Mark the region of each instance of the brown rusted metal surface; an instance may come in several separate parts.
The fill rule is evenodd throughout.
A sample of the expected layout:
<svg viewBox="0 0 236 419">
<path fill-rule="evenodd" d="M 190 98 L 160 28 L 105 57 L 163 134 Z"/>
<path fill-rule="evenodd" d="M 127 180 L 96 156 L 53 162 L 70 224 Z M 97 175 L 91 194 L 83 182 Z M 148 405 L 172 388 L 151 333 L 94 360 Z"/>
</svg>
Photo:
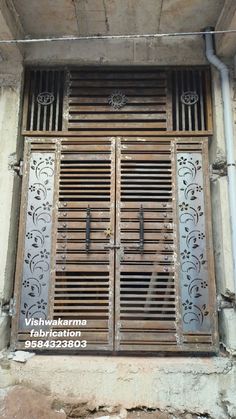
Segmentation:
<svg viewBox="0 0 236 419">
<path fill-rule="evenodd" d="M 22 125 L 23 133 L 27 131 L 31 133 L 38 132 L 42 133 L 45 132 L 49 132 L 62 131 L 63 125 L 63 99 L 66 104 L 66 96 L 64 90 L 66 84 L 65 81 L 65 74 L 64 70 L 48 68 L 46 69 L 35 68 L 31 70 L 26 70 L 25 77 L 24 102 L 23 115 L 23 127 Z"/>
<path fill-rule="evenodd" d="M 211 131 L 212 127 L 211 121 L 212 119 L 210 85 L 210 77 L 209 70 L 195 67 L 196 68 L 182 68 L 171 70 L 172 86 L 172 102 L 173 106 L 172 111 L 173 131 L 190 132 L 197 134 L 198 132 Z"/>
<path fill-rule="evenodd" d="M 90 135 L 92 129 L 96 136 L 110 135 L 129 135 L 137 136 L 142 134 L 146 136 L 155 135 L 167 135 L 177 133 L 192 135 L 207 135 L 212 133 L 212 125 L 210 83 L 210 77 L 208 68 L 192 68 L 164 69 L 157 68 L 144 70 L 139 68 L 115 70 L 110 68 L 89 69 L 85 70 L 73 68 L 67 70 L 45 69 L 36 68 L 26 71 L 25 93 L 23 123 L 23 135 L 54 134 L 59 131 L 59 135 Z M 183 104 L 182 95 L 187 95 L 187 102 Z M 190 98 L 196 96 L 196 102 L 192 103 Z"/>
<path fill-rule="evenodd" d="M 103 141 L 89 139 L 76 143 L 62 143 L 60 169 L 59 204 L 57 231 L 57 247 L 53 318 L 77 318 L 87 320 L 89 325 L 83 328 L 83 337 L 88 339 L 87 349 L 106 350 L 112 350 L 113 340 L 113 307 L 112 294 L 114 278 L 114 253 L 108 246 L 114 242 L 114 188 L 115 182 L 114 178 L 113 145 L 111 140 Z M 89 224 L 85 224 L 88 211 L 90 216 Z M 89 247 L 86 246 L 86 237 L 89 232 Z M 85 230 L 90 227 L 90 232 Z"/>
<path fill-rule="evenodd" d="M 83 329 L 83 338 L 89 340 L 86 350 L 135 352 L 182 351 L 215 352 L 217 343 L 214 271 L 211 238 L 209 192 L 207 176 L 207 139 L 175 139 L 116 137 L 100 139 L 93 138 L 67 139 L 31 139 L 26 141 L 23 195 L 27 194 L 29 165 L 31 153 L 46 153 L 54 151 L 56 159 L 52 229 L 51 270 L 48 319 L 86 319 L 88 324 Z M 203 187 L 205 207 L 205 226 L 207 271 L 209 292 L 205 295 L 210 325 L 202 331 L 198 328 L 186 331 L 183 327 L 183 316 L 182 283 L 179 275 L 181 258 L 178 213 L 179 209 L 176 162 L 179 154 L 200 155 L 203 161 L 201 171 L 204 181 Z M 22 202 L 15 294 L 17 299 L 17 317 L 14 321 L 13 340 L 18 348 L 24 348 L 24 340 L 30 339 L 28 331 L 18 327 L 20 296 L 23 280 L 22 271 L 25 236 L 25 224 L 27 217 L 26 198 Z M 91 215 L 89 251 L 86 247 L 86 220 L 88 207 Z M 140 246 L 140 210 L 143 215 L 143 247 Z"/>
<path fill-rule="evenodd" d="M 213 258 L 211 240 L 211 218 L 208 176 L 207 143 L 206 136 L 212 133 L 211 101 L 208 70 L 204 68 L 152 69 L 73 69 L 66 70 L 56 69 L 34 69 L 27 71 L 26 76 L 23 124 L 23 133 L 31 137 L 26 143 L 21 212 L 15 293 L 17 301 L 17 314 L 13 326 L 13 341 L 17 348 L 24 348 L 25 339 L 31 339 L 28 332 L 18 327 L 21 288 L 23 283 L 22 268 L 24 261 L 25 226 L 27 219 L 26 203 L 30 157 L 32 153 L 55 153 L 55 175 L 52 220 L 51 274 L 50 278 L 47 315 L 49 319 L 87 319 L 87 325 L 83 329 L 83 338 L 88 340 L 87 348 L 82 350 L 145 353 L 163 351 L 186 352 L 214 352 L 217 347 L 217 333 Z M 177 157 L 186 153 L 192 157 L 198 153 L 202 160 L 202 168 L 205 216 L 205 231 L 208 292 L 205 296 L 208 307 L 205 311 L 209 319 L 207 328 L 190 330 L 183 327 L 183 284 L 180 273 L 181 263 L 177 163 Z"/>
<path fill-rule="evenodd" d="M 169 216 L 173 214 L 172 199 L 172 191 L 171 144 L 168 140 L 161 142 L 145 139 L 135 140 L 122 138 L 120 142 L 119 159 L 117 163 L 117 182 L 120 187 L 117 193 L 117 199 L 119 203 L 119 217 L 117 221 L 117 233 L 121 246 L 117 263 L 117 276 L 116 280 L 118 291 L 116 295 L 116 305 L 117 315 L 116 322 L 117 350 L 130 351 L 154 351 L 168 342 L 170 348 L 176 344 L 176 332 L 174 324 L 176 316 L 175 303 L 175 283 L 173 265 L 173 219 Z M 144 223 L 143 246 L 140 242 L 140 211 L 142 211 Z"/>
</svg>

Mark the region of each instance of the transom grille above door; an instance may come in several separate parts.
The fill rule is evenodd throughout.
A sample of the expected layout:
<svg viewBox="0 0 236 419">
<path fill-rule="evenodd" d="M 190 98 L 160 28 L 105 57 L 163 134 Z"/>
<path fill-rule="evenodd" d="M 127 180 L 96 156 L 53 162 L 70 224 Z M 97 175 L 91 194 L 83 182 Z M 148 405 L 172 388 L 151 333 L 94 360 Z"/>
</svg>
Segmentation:
<svg viewBox="0 0 236 419">
<path fill-rule="evenodd" d="M 141 134 L 147 136 L 160 135 L 212 135 L 212 121 L 210 76 L 208 67 L 158 68 L 136 68 L 116 69 L 100 68 L 88 69 L 71 68 L 67 70 L 57 69 L 26 69 L 25 81 L 23 135 L 42 135 L 43 131 L 49 135 L 77 135 L 92 135 L 96 136 L 117 135 L 137 137 Z"/>
<path fill-rule="evenodd" d="M 80 331 L 82 340 L 87 342 L 86 347 L 75 350 L 88 351 L 118 351 L 142 353 L 164 351 L 187 352 L 215 352 L 217 345 L 216 314 L 211 238 L 208 176 L 207 140 L 187 140 L 158 138 L 106 137 L 98 139 L 91 137 L 76 139 L 28 139 L 26 143 L 23 182 L 20 230 L 15 292 L 18 316 L 14 320 L 13 340 L 16 348 L 25 348 L 25 341 L 33 340 L 30 331 L 29 319 L 47 319 L 49 323 L 61 319 L 68 320 L 67 331 Z M 84 322 L 80 328 L 72 324 L 73 319 L 79 319 Z M 44 329 L 57 331 L 61 328 L 53 324 Z"/>
</svg>

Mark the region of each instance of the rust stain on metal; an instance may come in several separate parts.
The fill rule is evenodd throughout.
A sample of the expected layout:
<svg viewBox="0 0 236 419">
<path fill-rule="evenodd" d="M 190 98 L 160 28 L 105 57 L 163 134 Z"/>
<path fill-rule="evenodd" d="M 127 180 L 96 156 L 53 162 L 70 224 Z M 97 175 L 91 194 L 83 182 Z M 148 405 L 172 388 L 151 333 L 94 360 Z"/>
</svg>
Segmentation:
<svg viewBox="0 0 236 419">
<path fill-rule="evenodd" d="M 177 152 L 202 150 L 206 156 L 206 139 L 195 138 L 201 133 L 208 134 L 211 126 L 209 91 L 203 88 L 207 76 L 205 69 L 167 70 L 153 69 L 122 72 L 116 71 L 69 69 L 65 88 L 62 74 L 53 73 L 58 83 L 60 76 L 64 98 L 57 91 L 55 111 L 42 112 L 35 104 L 35 87 L 45 79 L 50 84 L 50 75 L 33 69 L 30 75 L 30 83 L 26 85 L 23 132 L 31 132 L 32 138 L 26 141 L 23 187 L 24 198 L 28 185 L 28 164 L 31 153 L 40 150 L 44 152 L 55 150 L 57 163 L 55 183 L 51 282 L 51 289 L 49 298 L 50 318 L 87 318 L 88 324 L 84 331 L 88 343 L 87 350 L 98 351 L 150 352 L 165 351 L 214 351 L 217 339 L 212 253 L 210 247 L 211 237 L 210 226 L 209 189 L 205 180 L 206 205 L 210 295 L 210 314 L 213 322 L 212 335 L 183 333 L 179 274 L 180 266 L 177 202 L 177 181 L 176 158 Z M 201 99 L 199 107 L 185 113 L 178 99 L 185 73 L 189 83 L 199 89 Z M 109 95 L 117 80 L 129 99 L 128 105 L 113 115 L 104 95 Z M 22 241 L 24 237 L 24 224 L 27 216 L 23 198 L 22 203 L 17 270 L 16 296 L 19 308 L 19 294 L 21 286 L 22 254 Z M 13 330 L 14 340 L 20 348 L 29 336 L 18 329 L 18 319 L 15 319 Z M 91 215 L 90 232 L 90 249 L 86 252 L 86 213 L 89 205 Z M 204 174 L 208 159 L 204 156 Z M 32 135 L 39 135 L 41 139 L 34 139 Z M 139 222 L 142 213 L 144 222 Z M 62 128 L 60 117 L 64 120 Z M 188 135 L 185 141 L 182 135 Z M 50 138 L 50 134 L 58 137 Z"/>
</svg>

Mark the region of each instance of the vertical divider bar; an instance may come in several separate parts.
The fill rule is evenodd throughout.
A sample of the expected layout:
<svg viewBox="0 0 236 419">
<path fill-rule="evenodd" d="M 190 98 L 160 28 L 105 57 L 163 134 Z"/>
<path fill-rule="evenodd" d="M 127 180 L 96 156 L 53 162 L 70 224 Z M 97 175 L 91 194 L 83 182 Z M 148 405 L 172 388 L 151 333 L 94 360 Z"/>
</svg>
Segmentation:
<svg viewBox="0 0 236 419">
<path fill-rule="evenodd" d="M 192 106 L 188 106 L 187 108 L 188 112 L 188 127 L 187 127 L 189 131 L 192 131 Z M 187 87 L 187 91 L 192 91 L 191 86 L 191 74 L 190 70 L 188 70 L 186 71 Z"/>
<path fill-rule="evenodd" d="M 47 114 L 48 106 L 44 106 L 43 108 L 42 117 L 43 121 L 42 122 L 43 130 L 46 131 L 47 131 Z M 48 81 L 49 82 L 48 78 L 49 76 L 49 71 L 47 70 L 44 71 L 45 82 L 45 86 L 44 88 L 45 92 L 48 92 L 49 85 Z"/>
<path fill-rule="evenodd" d="M 116 258 L 115 247 L 112 248 L 112 243 L 115 244 L 116 242 L 116 138 L 111 138 L 111 179 L 110 183 L 111 187 L 110 194 L 110 231 L 111 229 L 110 243 L 111 245 L 109 250 L 110 274 L 110 300 L 109 302 L 110 306 L 109 327 L 109 344 L 112 350 L 114 350 L 115 328 L 115 323 L 116 319 L 115 312 L 115 302 L 116 294 L 115 283 L 116 279 L 115 274 L 115 268 Z"/>
<path fill-rule="evenodd" d="M 198 117 L 198 109 L 197 104 L 196 102 L 193 106 L 193 110 L 194 114 L 193 113 L 194 125 L 194 130 L 196 131 L 200 130 L 199 122 Z M 193 91 L 199 94 L 198 92 L 196 80 L 196 74 L 197 74 L 196 70 L 192 70 L 193 87 Z"/>
<path fill-rule="evenodd" d="M 53 200 L 52 223 L 52 235 L 51 258 L 51 267 L 50 278 L 49 295 L 48 302 L 49 300 L 48 313 L 48 318 L 52 320 L 54 312 L 54 306 L 55 296 L 54 298 L 55 290 L 56 264 L 57 240 L 57 229 L 59 210 L 59 195 L 60 175 L 61 153 L 61 139 L 56 139 L 55 165 L 54 192 Z"/>
<path fill-rule="evenodd" d="M 114 350 L 117 351 L 119 350 L 120 336 L 121 323 L 120 322 L 120 266 L 122 255 L 120 228 L 121 218 L 121 143 L 122 139 L 120 137 L 116 137 L 115 142 L 115 147 L 116 153 L 115 157 L 116 173 L 116 179 L 115 183 L 116 187 L 116 193 L 115 198 L 116 206 L 115 204 L 116 210 L 116 217 L 115 221 L 116 229 L 115 235 L 116 239 L 116 244 L 120 245 L 120 248 L 116 249 L 115 268 L 115 294 L 114 305 L 115 309 L 114 328 Z"/>
<path fill-rule="evenodd" d="M 69 106 L 70 86 L 70 71 L 67 69 L 65 72 L 64 82 L 63 95 L 63 99 L 62 97 L 63 102 L 62 119 L 62 129 L 63 131 L 67 131 L 68 130 L 69 120 Z"/>
<path fill-rule="evenodd" d="M 37 131 L 40 131 L 41 129 L 41 121 L 42 105 L 38 103 L 37 106 L 38 106 L 37 111 Z M 42 93 L 43 79 L 43 70 L 39 70 L 39 81 L 38 89 L 39 90 L 35 89 L 35 92 Z"/>
<path fill-rule="evenodd" d="M 53 120 L 53 116 L 54 102 L 52 102 L 49 106 L 49 119 L 48 130 L 51 131 L 52 131 Z M 55 94 L 55 88 L 54 84 L 55 82 L 54 80 L 55 70 L 51 70 L 51 91 L 54 96 Z"/>
<path fill-rule="evenodd" d="M 180 119 L 179 102 L 179 92 L 178 75 L 178 71 L 176 70 L 174 70 L 175 84 L 175 91 L 176 109 L 176 115 L 175 119 L 176 121 L 176 125 L 175 130 L 178 131 L 180 130 Z M 174 115 L 173 116 L 174 118 Z"/>
<path fill-rule="evenodd" d="M 59 129 L 58 125 L 59 123 L 59 115 L 60 97 L 60 88 L 61 76 L 60 78 L 61 73 L 59 70 L 57 73 L 56 94 L 56 103 L 55 120 L 55 130 L 58 131 Z"/>
<path fill-rule="evenodd" d="M 182 130 L 185 131 L 186 131 L 186 123 L 185 110 L 185 106 L 182 102 L 181 104 L 182 116 Z M 184 77 L 186 73 L 185 70 L 180 70 L 181 87 L 180 96 L 180 98 L 185 89 L 184 88 Z"/>
<path fill-rule="evenodd" d="M 34 124 L 34 118 L 35 100 L 36 82 L 36 75 L 37 73 L 35 69 L 34 71 L 33 71 L 29 73 L 30 75 L 31 82 L 30 85 L 32 91 L 30 107 L 30 131 L 32 131 L 35 129 Z"/>
<path fill-rule="evenodd" d="M 172 131 L 173 129 L 173 109 L 174 93 L 172 83 L 172 71 L 170 70 L 168 70 L 166 75 L 167 79 L 167 90 L 166 101 L 167 99 L 166 108 L 166 130 L 168 131 Z"/>
<path fill-rule="evenodd" d="M 204 76 L 204 71 L 203 73 L 201 69 L 199 72 L 199 87 L 200 95 L 199 93 L 200 99 L 200 111 L 201 129 L 202 131 L 205 130 L 205 124 L 206 124 L 204 112 L 204 106 L 203 89 L 203 81 L 202 72 Z"/>
</svg>

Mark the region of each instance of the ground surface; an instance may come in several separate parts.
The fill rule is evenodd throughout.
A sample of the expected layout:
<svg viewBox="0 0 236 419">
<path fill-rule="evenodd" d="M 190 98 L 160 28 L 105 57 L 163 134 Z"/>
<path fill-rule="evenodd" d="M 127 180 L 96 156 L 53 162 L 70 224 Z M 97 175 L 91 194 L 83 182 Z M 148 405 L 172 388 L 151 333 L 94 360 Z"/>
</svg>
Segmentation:
<svg viewBox="0 0 236 419">
<path fill-rule="evenodd" d="M 149 409 L 142 407 L 128 411 L 120 407 L 107 407 L 107 406 L 96 408 L 92 402 L 88 404 L 82 403 L 75 399 L 58 400 L 54 397 L 42 393 L 42 390 L 38 391 L 19 385 L 1 391 L 0 396 L 0 419 L 78 419 L 82 418 L 91 419 L 174 419 L 206 419 L 210 416 L 200 416 L 188 413 L 181 414 L 177 412 L 173 413 L 162 412 L 158 410 Z"/>
</svg>

